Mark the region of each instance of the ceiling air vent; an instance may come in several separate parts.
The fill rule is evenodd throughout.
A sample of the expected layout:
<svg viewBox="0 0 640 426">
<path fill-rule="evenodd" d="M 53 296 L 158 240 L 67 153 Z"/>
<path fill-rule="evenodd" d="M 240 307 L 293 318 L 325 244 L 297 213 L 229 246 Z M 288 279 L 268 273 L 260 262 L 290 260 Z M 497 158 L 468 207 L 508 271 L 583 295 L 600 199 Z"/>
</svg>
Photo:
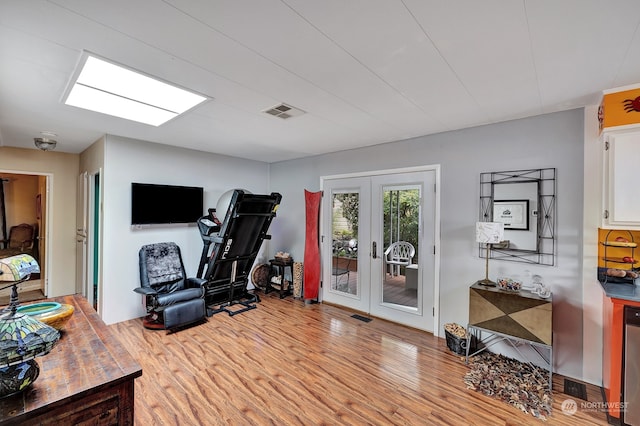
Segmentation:
<svg viewBox="0 0 640 426">
<path fill-rule="evenodd" d="M 286 104 L 282 103 L 275 106 L 263 111 L 263 112 L 274 116 L 282 119 L 286 119 L 304 114 L 306 112 Z"/>
</svg>

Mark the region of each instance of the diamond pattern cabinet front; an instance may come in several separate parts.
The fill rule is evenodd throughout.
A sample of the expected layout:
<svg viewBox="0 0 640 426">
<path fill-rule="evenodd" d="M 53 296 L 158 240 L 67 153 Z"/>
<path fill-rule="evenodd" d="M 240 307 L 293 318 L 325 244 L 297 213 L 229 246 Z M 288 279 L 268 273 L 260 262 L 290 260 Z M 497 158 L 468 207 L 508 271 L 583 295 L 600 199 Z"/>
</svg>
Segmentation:
<svg viewBox="0 0 640 426">
<path fill-rule="evenodd" d="M 488 287 L 475 284 L 470 287 L 469 312 L 469 325 L 501 333 L 540 344 L 552 346 L 552 301 L 551 297 L 544 299 L 535 294 L 525 290 L 515 292 L 502 290 L 496 287 Z"/>
</svg>

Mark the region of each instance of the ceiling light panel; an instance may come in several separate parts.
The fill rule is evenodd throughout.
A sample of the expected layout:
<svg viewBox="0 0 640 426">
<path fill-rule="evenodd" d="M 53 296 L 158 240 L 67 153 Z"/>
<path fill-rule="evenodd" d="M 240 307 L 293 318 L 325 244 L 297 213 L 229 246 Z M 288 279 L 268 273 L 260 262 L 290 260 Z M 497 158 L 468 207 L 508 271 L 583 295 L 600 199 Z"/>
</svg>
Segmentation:
<svg viewBox="0 0 640 426">
<path fill-rule="evenodd" d="M 69 95 L 65 103 L 69 105 L 85 109 L 154 126 L 158 126 L 177 116 L 177 113 L 138 102 L 106 92 L 78 84 L 75 84 Z"/>
<path fill-rule="evenodd" d="M 171 119 L 205 101 L 206 97 L 190 92 L 126 68 L 87 54 L 84 65 L 68 95 L 65 103 L 70 105 L 151 125 L 158 126 Z"/>
</svg>

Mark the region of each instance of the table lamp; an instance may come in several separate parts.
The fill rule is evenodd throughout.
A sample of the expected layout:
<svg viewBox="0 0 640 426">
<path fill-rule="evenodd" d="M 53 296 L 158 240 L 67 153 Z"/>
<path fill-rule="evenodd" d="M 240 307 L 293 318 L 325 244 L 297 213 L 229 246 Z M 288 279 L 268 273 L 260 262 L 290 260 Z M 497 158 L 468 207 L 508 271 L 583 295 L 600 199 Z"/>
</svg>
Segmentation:
<svg viewBox="0 0 640 426">
<path fill-rule="evenodd" d="M 500 243 L 503 239 L 504 235 L 504 224 L 496 222 L 476 222 L 476 242 L 486 244 L 486 257 L 485 278 L 476 282 L 476 284 L 487 286 L 494 286 L 497 284 L 490 280 L 488 275 L 490 252 L 492 244 Z"/>
<path fill-rule="evenodd" d="M 18 304 L 18 296 L 17 285 L 29 279 L 32 272 L 39 272 L 39 266 L 33 257 L 25 254 L 22 254 L 0 259 L 0 281 L 12 282 L 2 289 L 12 287 L 9 306 L 0 312 L 0 398 L 6 397 L 22 391 L 35 381 L 39 374 L 39 367 L 34 358 L 48 354 L 60 337 L 60 333 L 55 329 L 28 315 L 17 312 Z"/>
</svg>

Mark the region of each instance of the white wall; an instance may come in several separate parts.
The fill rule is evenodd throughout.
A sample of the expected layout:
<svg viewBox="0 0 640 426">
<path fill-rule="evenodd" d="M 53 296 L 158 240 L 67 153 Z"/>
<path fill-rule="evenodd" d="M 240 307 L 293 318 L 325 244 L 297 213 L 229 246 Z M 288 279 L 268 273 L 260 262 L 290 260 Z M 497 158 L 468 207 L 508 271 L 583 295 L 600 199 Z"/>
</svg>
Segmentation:
<svg viewBox="0 0 640 426">
<path fill-rule="evenodd" d="M 466 325 L 468 318 L 468 287 L 484 275 L 484 259 L 479 258 L 473 234 L 479 206 L 479 176 L 481 172 L 557 167 L 557 243 L 558 253 L 556 267 L 528 265 L 504 261 L 490 261 L 490 276 L 521 274 L 524 268 L 542 276 L 554 293 L 554 356 L 555 371 L 574 378 L 583 378 L 582 277 L 583 142 L 583 110 L 579 109 L 427 136 L 366 148 L 271 164 L 271 190 L 282 193 L 283 201 L 278 212 L 278 220 L 271 228 L 273 249 L 289 251 L 296 259 L 302 259 L 304 252 L 304 189 L 319 191 L 319 176 L 436 164 L 441 164 L 441 217 L 440 326 L 451 321 Z"/>
<path fill-rule="evenodd" d="M 583 372 L 583 380 L 602 386 L 603 327 L 603 300 L 604 294 L 601 286 L 597 280 L 598 252 L 598 230 L 602 214 L 601 206 L 602 196 L 603 156 L 603 144 L 598 135 L 597 105 L 585 108 L 584 165 L 584 184 L 583 267 L 583 315 L 584 319 L 583 332 L 584 361 Z"/>
<path fill-rule="evenodd" d="M 207 208 L 216 206 L 219 196 L 229 189 L 243 188 L 255 193 L 268 193 L 269 180 L 267 163 L 241 159 L 107 135 L 105 145 L 104 169 L 102 177 L 103 207 L 102 281 L 103 285 L 101 294 L 102 318 L 108 324 L 143 316 L 145 312 L 141 297 L 132 291 L 139 286 L 138 251 L 142 245 L 158 242 L 173 241 L 180 246 L 187 274 L 195 276 L 203 245 L 196 225 L 162 225 L 133 229 L 130 220 L 131 203 L 130 194 L 132 182 L 194 186 L 204 186 L 205 214 Z"/>
</svg>

